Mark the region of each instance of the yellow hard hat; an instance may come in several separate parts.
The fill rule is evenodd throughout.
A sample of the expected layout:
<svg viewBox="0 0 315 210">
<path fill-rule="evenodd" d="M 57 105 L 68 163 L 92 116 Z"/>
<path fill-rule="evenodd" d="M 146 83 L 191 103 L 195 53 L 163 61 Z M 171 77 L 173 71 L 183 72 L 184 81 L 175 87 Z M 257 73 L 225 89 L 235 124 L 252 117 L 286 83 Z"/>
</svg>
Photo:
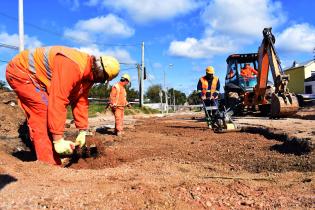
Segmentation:
<svg viewBox="0 0 315 210">
<path fill-rule="evenodd" d="M 206 73 L 210 74 L 214 74 L 215 73 L 214 68 L 213 66 L 208 66 L 206 69 Z"/>
<path fill-rule="evenodd" d="M 100 58 L 101 64 L 103 68 L 103 70 L 107 73 L 109 77 L 108 76 L 108 81 L 109 81 L 115 78 L 118 74 L 120 70 L 120 65 L 117 59 L 111 56 L 101 56 Z"/>
<path fill-rule="evenodd" d="M 130 78 L 129 74 L 126 73 L 122 75 L 121 79 L 127 79 L 130 83 Z"/>
</svg>

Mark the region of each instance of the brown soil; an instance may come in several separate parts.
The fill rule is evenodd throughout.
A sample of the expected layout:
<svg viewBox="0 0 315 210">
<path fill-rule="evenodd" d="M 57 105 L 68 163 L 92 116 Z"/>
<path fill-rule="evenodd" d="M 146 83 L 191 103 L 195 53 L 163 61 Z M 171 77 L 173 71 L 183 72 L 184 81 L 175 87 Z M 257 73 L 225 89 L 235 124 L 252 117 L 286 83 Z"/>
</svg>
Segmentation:
<svg viewBox="0 0 315 210">
<path fill-rule="evenodd" d="M 0 209 L 42 208 L 93 209 L 209 209 L 253 208 L 264 209 L 268 208 L 287 209 L 310 209 L 315 208 L 315 201 L 314 197 L 315 189 L 314 180 L 315 160 L 313 152 L 301 155 L 288 154 L 280 141 L 273 139 L 266 139 L 263 135 L 246 133 L 234 133 L 216 134 L 207 128 L 201 118 L 193 118 L 189 116 L 172 116 L 174 117 L 141 119 L 136 122 L 133 128 L 126 129 L 125 134 L 121 137 L 113 137 L 111 129 L 102 129 L 94 136 L 88 138 L 88 145 L 96 144 L 99 152 L 98 157 L 81 159 L 70 164 L 68 168 L 62 168 L 46 165 L 39 162 L 23 162 L 5 153 L 0 153 L 0 188 L 1 192 L 0 203 Z M 69 128 L 68 135 L 73 138 L 74 134 L 73 129 Z"/>
<path fill-rule="evenodd" d="M 23 112 L 21 108 L 19 107 L 17 102 L 17 98 L 14 92 L 10 92 L 6 91 L 0 89 L 0 139 L 8 139 L 17 138 L 19 135 L 18 130 L 25 120 L 25 117 Z"/>
</svg>

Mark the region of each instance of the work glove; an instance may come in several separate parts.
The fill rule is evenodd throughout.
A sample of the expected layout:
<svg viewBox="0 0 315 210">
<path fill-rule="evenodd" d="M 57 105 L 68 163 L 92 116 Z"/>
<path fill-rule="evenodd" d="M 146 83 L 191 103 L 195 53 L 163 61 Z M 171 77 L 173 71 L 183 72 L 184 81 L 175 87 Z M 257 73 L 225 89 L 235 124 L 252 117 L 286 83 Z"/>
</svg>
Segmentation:
<svg viewBox="0 0 315 210">
<path fill-rule="evenodd" d="M 72 141 L 64 140 L 64 138 L 61 138 L 61 139 L 53 141 L 55 151 L 59 154 L 64 155 L 70 155 L 72 154 L 75 147 L 75 145 Z"/>
<path fill-rule="evenodd" d="M 213 96 L 214 99 L 218 98 L 218 95 L 220 95 L 216 92 L 214 92 L 212 96 Z"/>
<path fill-rule="evenodd" d="M 83 147 L 85 145 L 86 141 L 86 137 L 87 131 L 83 130 L 80 130 L 80 131 L 75 141 L 75 146 L 79 146 L 78 145 L 81 147 Z"/>
</svg>

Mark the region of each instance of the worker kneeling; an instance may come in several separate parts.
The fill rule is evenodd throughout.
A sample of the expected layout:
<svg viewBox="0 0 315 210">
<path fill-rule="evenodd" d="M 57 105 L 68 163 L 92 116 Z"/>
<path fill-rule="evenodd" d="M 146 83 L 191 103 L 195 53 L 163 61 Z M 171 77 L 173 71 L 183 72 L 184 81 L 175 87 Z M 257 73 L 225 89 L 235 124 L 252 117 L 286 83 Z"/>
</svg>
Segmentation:
<svg viewBox="0 0 315 210">
<path fill-rule="evenodd" d="M 123 128 L 124 114 L 124 110 L 126 106 L 131 108 L 131 106 L 127 101 L 127 95 L 125 87 L 130 83 L 130 76 L 127 74 L 123 74 L 119 82 L 114 85 L 111 90 L 110 96 L 110 100 L 109 104 L 115 117 L 115 133 L 118 137 L 122 135 Z"/>
<path fill-rule="evenodd" d="M 60 165 L 61 163 L 58 153 L 67 155 L 71 154 L 77 145 L 81 147 L 85 144 L 86 129 L 88 128 L 88 92 L 94 83 L 103 83 L 111 80 L 116 77 L 119 72 L 120 66 L 117 60 L 110 56 L 95 57 L 71 48 L 60 46 L 52 46 L 23 51 L 12 59 L 7 66 L 6 73 L 7 82 L 16 93 L 19 99 L 21 105 L 26 115 L 30 133 L 30 137 L 34 146 L 36 154 L 38 160 L 51 164 Z M 71 105 L 75 124 L 80 131 L 76 139 L 75 143 L 63 138 L 65 124 L 68 105 Z"/>
</svg>

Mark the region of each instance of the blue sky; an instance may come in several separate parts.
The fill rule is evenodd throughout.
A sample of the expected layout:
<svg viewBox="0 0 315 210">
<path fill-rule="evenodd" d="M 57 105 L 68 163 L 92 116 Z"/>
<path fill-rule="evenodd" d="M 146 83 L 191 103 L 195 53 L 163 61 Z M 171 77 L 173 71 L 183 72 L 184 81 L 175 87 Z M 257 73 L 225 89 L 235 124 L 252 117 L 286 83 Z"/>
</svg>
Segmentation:
<svg viewBox="0 0 315 210">
<path fill-rule="evenodd" d="M 114 55 L 123 63 L 129 63 L 133 65 L 122 65 L 122 73 L 129 73 L 133 80 L 133 87 L 137 88 L 137 73 L 134 63 L 141 63 L 141 42 L 145 42 L 145 63 L 148 73 L 148 78 L 145 82 L 145 88 L 153 84 L 163 84 L 163 72 L 166 71 L 166 86 L 170 88 L 174 87 L 188 94 L 195 89 L 198 78 L 204 74 L 204 69 L 209 65 L 213 65 L 223 85 L 226 71 L 226 57 L 232 53 L 256 52 L 262 39 L 262 31 L 264 27 L 273 27 L 273 31 L 276 36 L 276 46 L 284 67 L 290 66 L 294 60 L 301 62 L 312 59 L 315 46 L 315 0 L 284 0 L 280 1 L 270 0 L 172 0 L 165 1 L 147 0 L 117 0 L 113 1 L 103 0 L 48 0 L 42 1 L 24 0 L 25 42 L 25 48 L 54 45 L 64 45 L 74 47 L 96 55 L 107 54 Z M 18 0 L 2 1 L 0 9 L 0 43 L 18 46 Z M 0 47 L 0 80 L 4 79 L 6 61 L 10 60 L 19 51 Z"/>
</svg>

